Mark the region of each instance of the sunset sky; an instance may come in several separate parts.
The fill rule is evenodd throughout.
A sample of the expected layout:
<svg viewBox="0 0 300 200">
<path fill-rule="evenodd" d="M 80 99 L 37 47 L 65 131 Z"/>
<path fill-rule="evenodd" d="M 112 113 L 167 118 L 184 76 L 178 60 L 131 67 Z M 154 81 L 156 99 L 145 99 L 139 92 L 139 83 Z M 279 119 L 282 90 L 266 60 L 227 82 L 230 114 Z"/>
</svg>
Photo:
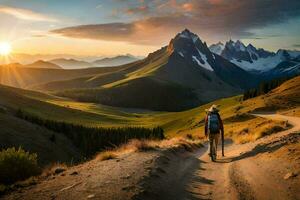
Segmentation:
<svg viewBox="0 0 300 200">
<path fill-rule="evenodd" d="M 11 43 L 14 52 L 32 54 L 64 54 L 109 56 L 129 53 L 135 55 L 145 55 L 167 44 L 172 37 L 184 28 L 188 28 L 199 35 L 201 39 L 209 44 L 230 39 L 240 39 L 247 44 L 250 42 L 256 46 L 275 51 L 280 48 L 300 50 L 300 0 L 294 0 L 176 0 L 75 0 L 0 0 L 0 41 L 6 41 Z"/>
</svg>

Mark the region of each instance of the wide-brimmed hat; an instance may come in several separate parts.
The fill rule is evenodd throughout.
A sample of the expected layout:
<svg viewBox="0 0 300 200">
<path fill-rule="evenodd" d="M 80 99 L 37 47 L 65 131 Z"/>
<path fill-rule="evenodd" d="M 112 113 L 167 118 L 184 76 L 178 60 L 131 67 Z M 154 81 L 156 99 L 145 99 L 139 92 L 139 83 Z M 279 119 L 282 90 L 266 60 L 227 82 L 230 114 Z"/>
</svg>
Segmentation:
<svg viewBox="0 0 300 200">
<path fill-rule="evenodd" d="M 217 107 L 219 106 L 214 104 L 208 109 L 205 109 L 206 112 L 219 112 L 219 109 Z"/>
</svg>

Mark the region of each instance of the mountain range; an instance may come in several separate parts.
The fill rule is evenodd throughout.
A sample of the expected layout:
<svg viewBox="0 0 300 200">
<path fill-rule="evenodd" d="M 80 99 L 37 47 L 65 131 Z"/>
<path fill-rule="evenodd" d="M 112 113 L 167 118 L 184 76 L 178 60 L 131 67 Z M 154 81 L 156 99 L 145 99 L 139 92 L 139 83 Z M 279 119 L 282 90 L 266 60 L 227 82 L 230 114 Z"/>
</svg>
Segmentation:
<svg viewBox="0 0 300 200">
<path fill-rule="evenodd" d="M 58 95 L 73 98 L 82 101 L 91 101 L 113 106 L 141 108 L 157 110 L 166 110 L 173 111 L 186 109 L 217 99 L 230 96 L 241 93 L 245 89 L 253 87 L 258 83 L 256 77 L 220 56 L 211 52 L 206 43 L 201 40 L 198 36 L 186 29 L 174 37 L 169 43 L 169 45 L 149 54 L 146 58 L 126 65 L 115 71 L 104 74 L 81 77 L 69 80 L 55 81 L 44 84 L 36 85 L 34 89 L 51 91 Z"/>
<path fill-rule="evenodd" d="M 299 73 L 299 61 L 300 51 L 295 51 L 280 49 L 276 52 L 267 51 L 261 48 L 257 48 L 250 44 L 246 45 L 238 40 L 235 42 L 231 40 L 224 44 L 220 42 L 209 47 L 211 51 L 219 55 L 247 71 L 255 73 L 263 73 L 265 76 L 274 75 L 270 77 L 274 78 L 275 74 L 284 76 L 295 73 L 297 69 Z M 286 66 L 287 62 L 290 68 L 285 68 L 283 71 L 282 67 Z"/>
<path fill-rule="evenodd" d="M 53 63 L 60 66 L 65 69 L 71 69 L 84 68 L 93 67 L 93 64 L 89 63 L 89 62 L 73 59 L 57 58 L 58 59 L 53 59 L 48 61 L 48 62 Z"/>
<path fill-rule="evenodd" d="M 59 58 L 50 60 L 47 62 L 50 62 L 60 66 L 65 69 L 77 69 L 81 68 L 98 67 L 102 67 L 111 66 L 109 67 L 123 65 L 129 63 L 139 60 L 139 58 L 131 55 L 129 54 L 125 55 L 121 55 L 113 57 L 108 57 L 89 62 L 70 58 L 72 59 Z"/>
<path fill-rule="evenodd" d="M 56 95 L 75 99 L 79 101 L 94 102 L 110 106 L 168 111 L 176 111 L 183 110 L 218 99 L 239 94 L 248 89 L 257 87 L 260 82 L 280 77 L 293 76 L 299 73 L 299 51 L 280 50 L 276 53 L 257 48 L 250 44 L 246 46 L 240 41 L 229 41 L 224 45 L 220 43 L 209 46 L 197 36 L 186 28 L 170 40 L 169 44 L 150 54 L 146 58 L 114 67 L 88 67 L 97 64 L 117 62 L 121 60 L 125 61 L 123 56 L 117 58 L 113 61 L 106 59 L 99 60 L 92 63 L 84 62 L 73 59 L 56 59 L 49 62 L 56 66 L 72 66 L 82 67 L 87 65 L 85 69 L 76 69 L 68 70 L 56 68 L 39 69 L 16 66 L 12 68 L 0 69 L 0 82 L 8 85 L 50 92 Z"/>
<path fill-rule="evenodd" d="M 139 60 L 139 58 L 131 55 L 129 54 L 125 55 L 123 55 L 112 57 L 107 57 L 102 59 L 96 60 L 93 62 L 91 63 L 95 66 L 117 66 L 130 63 L 135 61 Z"/>
<path fill-rule="evenodd" d="M 67 69 L 74 69 L 94 67 L 116 66 L 126 64 L 144 58 L 142 57 L 134 56 L 129 54 L 110 57 L 101 58 L 97 57 L 91 57 L 68 55 L 34 55 L 14 53 L 10 56 L 9 60 L 10 62 L 4 61 L 0 60 L 0 66 L 7 65 L 14 65 L 17 63 L 23 66 L 29 65 L 34 63 L 42 62 L 41 61 L 57 65 L 62 68 Z M 41 68 L 45 68 L 42 63 L 41 63 Z M 32 67 L 39 67 L 36 65 Z"/>
<path fill-rule="evenodd" d="M 13 63 L 1 65 L 0 66 L 4 67 L 17 68 L 15 67 L 20 68 L 31 68 L 35 69 L 33 68 L 40 69 L 64 69 L 58 65 L 51 62 L 43 61 L 44 60 L 39 60 L 30 64 L 23 65 L 19 63 Z"/>
</svg>

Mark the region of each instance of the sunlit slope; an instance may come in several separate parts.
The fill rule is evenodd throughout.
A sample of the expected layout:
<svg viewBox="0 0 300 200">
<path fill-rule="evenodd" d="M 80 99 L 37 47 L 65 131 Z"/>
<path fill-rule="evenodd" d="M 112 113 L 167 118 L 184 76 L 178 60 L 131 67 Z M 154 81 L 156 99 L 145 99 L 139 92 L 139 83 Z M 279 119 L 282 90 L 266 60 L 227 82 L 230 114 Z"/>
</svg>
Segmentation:
<svg viewBox="0 0 300 200">
<path fill-rule="evenodd" d="M 243 111 L 251 110 L 260 111 L 272 111 L 277 110 L 281 112 L 284 112 L 290 115 L 295 115 L 300 116 L 300 76 L 298 76 L 285 82 L 281 85 L 265 95 L 259 96 L 255 98 L 245 101 Z"/>
<path fill-rule="evenodd" d="M 203 136 L 203 127 L 204 123 L 205 109 L 214 104 L 220 105 L 220 112 L 226 127 L 226 134 L 233 134 L 229 131 L 240 131 L 233 128 L 238 127 L 242 129 L 249 125 L 253 125 L 253 129 L 258 124 L 266 122 L 262 119 L 258 119 L 250 116 L 246 113 L 259 110 L 286 111 L 297 110 L 299 107 L 299 88 L 300 82 L 298 76 L 282 85 L 268 94 L 244 101 L 241 100 L 242 96 L 221 99 L 190 110 L 179 112 L 156 112 L 144 110 L 142 111 L 134 109 L 127 109 L 105 106 L 99 104 L 78 102 L 68 99 L 47 95 L 42 93 L 25 90 L 3 86 L 0 87 L 0 105 L 6 108 L 11 109 L 21 108 L 31 113 L 47 119 L 62 121 L 90 126 L 116 127 L 121 126 L 137 126 L 152 127 L 159 126 L 163 127 L 167 136 L 175 136 L 189 134 Z M 281 107 L 271 107 L 271 105 L 281 105 Z"/>
<path fill-rule="evenodd" d="M 73 89 L 94 88 L 100 87 L 103 85 L 118 81 L 126 78 L 128 74 L 142 67 L 144 62 L 140 61 L 136 61 L 136 62 L 120 66 L 121 67 L 108 67 L 101 71 L 97 70 L 90 74 L 85 76 L 81 76 L 73 77 L 62 80 L 57 79 L 57 80 L 45 82 L 46 83 L 37 84 L 31 87 L 31 89 L 46 91 L 60 91 Z M 87 69 L 82 69 L 79 71 L 84 70 L 90 71 L 92 68 Z M 93 68 L 94 69 L 103 69 L 102 68 Z"/>
<path fill-rule="evenodd" d="M 0 83 L 3 84 L 12 86 L 16 87 L 29 88 L 33 86 L 53 81 L 66 80 L 87 76 L 90 77 L 97 75 L 119 70 L 123 67 L 107 68 L 109 67 L 102 68 L 98 68 L 76 69 L 72 70 L 56 69 L 50 69 L 36 68 L 38 67 L 33 68 L 21 67 L 17 64 L 12 64 L 7 66 L 0 66 Z"/>
<path fill-rule="evenodd" d="M 161 112 L 145 111 L 141 112 L 138 110 L 131 109 L 125 110 L 121 108 L 105 106 L 99 104 L 76 102 L 72 100 L 53 96 L 37 92 L 14 88 L 6 86 L 0 86 L 0 104 L 3 108 L 14 111 L 21 109 L 43 118 L 59 121 L 63 121 L 71 123 L 81 124 L 87 126 L 119 127 L 120 126 L 140 126 L 149 127 L 162 126 L 168 135 L 172 135 L 183 130 L 188 129 L 198 124 L 198 122 L 202 120 L 204 116 L 204 109 L 210 106 L 210 104 L 206 105 L 190 110 L 182 112 Z M 236 97 L 217 101 L 216 103 L 220 104 L 225 107 L 228 105 L 234 105 L 240 97 Z"/>
<path fill-rule="evenodd" d="M 26 111 L 38 116 L 48 119 L 60 121 L 64 121 L 72 123 L 80 123 L 88 126 L 107 125 L 122 123 L 126 123 L 127 117 L 123 115 L 116 111 L 115 112 L 111 111 L 109 115 L 104 114 L 100 115 L 93 113 L 81 111 L 80 109 L 70 109 L 68 105 L 62 106 L 57 105 L 47 102 L 56 101 L 66 101 L 56 97 L 37 92 L 20 89 L 1 85 L 0 88 L 0 105 L 9 110 L 15 111 L 19 109 Z M 73 103 L 71 102 L 67 101 L 67 103 Z"/>
<path fill-rule="evenodd" d="M 131 64 L 132 67 L 125 70 L 102 75 L 91 78 L 83 78 L 65 81 L 46 83 L 39 88 L 50 91 L 55 91 L 56 95 L 70 98 L 85 102 L 92 102 L 99 103 L 111 106 L 168 111 L 179 111 L 189 109 L 221 97 L 227 97 L 240 92 L 240 90 L 233 87 L 218 78 L 215 73 L 198 66 L 193 63 L 187 63 L 172 49 L 165 47 L 151 54 L 145 59 L 136 63 Z"/>
<path fill-rule="evenodd" d="M 110 106 L 145 109 L 161 111 L 180 111 L 193 108 L 218 99 L 237 95 L 242 93 L 243 89 L 251 87 L 257 83 L 256 77 L 243 70 L 237 66 L 221 57 L 212 53 L 207 46 L 205 42 L 202 42 L 198 36 L 186 29 L 177 35 L 170 41 L 168 45 L 148 55 L 145 59 L 129 64 L 127 69 L 104 74 L 61 81 L 50 82 L 45 84 L 39 85 L 34 88 L 45 91 L 51 91 L 56 95 L 71 98 L 79 101 L 99 103 Z"/>
</svg>

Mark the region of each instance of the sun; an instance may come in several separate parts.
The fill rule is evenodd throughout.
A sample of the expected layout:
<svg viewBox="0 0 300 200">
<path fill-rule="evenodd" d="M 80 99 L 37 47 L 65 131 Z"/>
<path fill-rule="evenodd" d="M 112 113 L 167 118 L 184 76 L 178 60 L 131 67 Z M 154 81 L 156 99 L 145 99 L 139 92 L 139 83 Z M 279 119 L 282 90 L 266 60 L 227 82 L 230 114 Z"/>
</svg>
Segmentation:
<svg viewBox="0 0 300 200">
<path fill-rule="evenodd" d="M 7 42 L 0 42 L 0 55 L 5 56 L 9 55 L 11 52 L 12 51 L 11 44 Z"/>
</svg>

